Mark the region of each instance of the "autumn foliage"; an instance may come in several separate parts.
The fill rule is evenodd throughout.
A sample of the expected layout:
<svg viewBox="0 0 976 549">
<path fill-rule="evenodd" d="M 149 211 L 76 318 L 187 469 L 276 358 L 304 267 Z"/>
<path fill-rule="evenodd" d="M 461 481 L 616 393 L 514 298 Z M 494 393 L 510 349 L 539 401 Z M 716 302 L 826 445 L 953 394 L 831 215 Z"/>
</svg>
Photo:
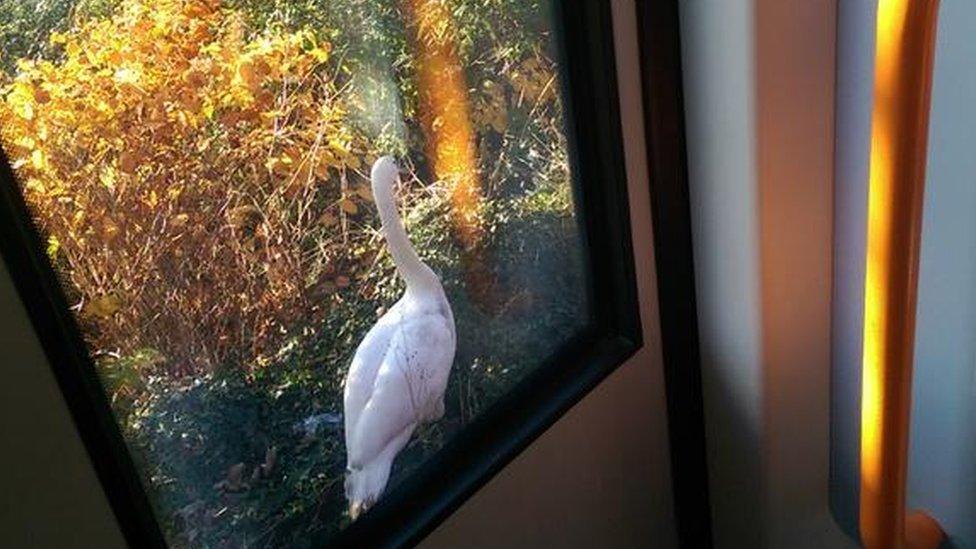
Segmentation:
<svg viewBox="0 0 976 549">
<path fill-rule="evenodd" d="M 371 232 L 350 230 L 368 210 L 360 205 L 370 197 L 364 178 L 355 174 L 370 155 L 350 127 L 334 74 L 340 65 L 330 62 L 330 46 L 307 30 L 246 37 L 242 18 L 213 0 L 140 0 L 128 3 L 112 18 L 88 21 L 65 34 L 53 34 L 50 41 L 64 49 L 60 61 L 22 61 L 0 104 L 0 121 L 7 152 L 23 183 L 23 191 L 48 242 L 48 251 L 73 290 L 94 348 L 128 354 L 145 347 L 161 351 L 172 375 L 205 371 L 231 360 L 255 368 L 286 332 L 319 313 L 333 292 L 348 285 L 360 267 L 350 250 Z"/>
<path fill-rule="evenodd" d="M 229 367 L 250 371 L 270 363 L 283 342 L 323 319 L 334 304 L 375 295 L 366 274 L 374 272 L 382 253 L 367 179 L 368 163 L 393 149 L 417 161 L 427 185 L 414 194 L 445 196 L 452 206 L 453 236 L 477 260 L 484 223 L 480 216 L 483 204 L 513 192 L 526 192 L 535 178 L 566 177 L 565 155 L 554 66 L 540 46 L 544 35 L 522 25 L 521 11 L 536 12 L 539 8 L 512 0 L 477 8 L 451 0 L 412 2 L 312 2 L 304 24 L 256 23 L 249 15 L 269 8 L 261 2 L 206 0 L 123 0 L 102 15 L 73 20 L 65 32 L 52 32 L 43 54 L 19 61 L 13 74 L 0 82 L 0 135 L 47 246 L 93 349 L 102 357 L 137 357 L 133 380 L 156 372 L 177 377 Z M 367 137 L 362 120 L 372 116 L 369 75 L 376 51 L 383 52 L 398 97 L 384 97 L 382 104 L 396 104 L 392 144 L 373 128 Z M 385 33 L 362 36 L 363 22 L 342 26 L 340 19 L 369 15 L 389 18 Z M 415 29 L 413 44 L 404 37 L 406 26 Z M 469 257 L 465 262 L 479 272 L 485 268 Z M 319 13 L 336 20 L 330 24 L 314 19 Z M 400 9 L 415 4 L 424 10 Z"/>
</svg>

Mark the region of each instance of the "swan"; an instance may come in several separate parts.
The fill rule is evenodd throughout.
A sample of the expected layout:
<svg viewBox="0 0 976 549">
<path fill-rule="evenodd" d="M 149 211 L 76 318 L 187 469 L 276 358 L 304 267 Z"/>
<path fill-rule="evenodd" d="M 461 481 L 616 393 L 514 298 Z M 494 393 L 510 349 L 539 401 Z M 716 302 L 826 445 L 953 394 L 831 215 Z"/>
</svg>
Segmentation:
<svg viewBox="0 0 976 549">
<path fill-rule="evenodd" d="M 389 156 L 377 159 L 371 170 L 371 185 L 387 247 L 392 256 L 398 274 L 406 283 L 405 293 L 376 323 L 367 333 L 356 350 L 344 384 L 344 419 L 347 460 L 345 491 L 349 506 L 349 515 L 354 520 L 376 502 L 387 484 L 393 460 L 406 444 L 419 424 L 440 419 L 444 413 L 444 395 L 456 348 L 456 330 L 452 311 L 438 276 L 417 256 L 397 212 L 395 187 L 399 179 L 399 168 Z"/>
</svg>

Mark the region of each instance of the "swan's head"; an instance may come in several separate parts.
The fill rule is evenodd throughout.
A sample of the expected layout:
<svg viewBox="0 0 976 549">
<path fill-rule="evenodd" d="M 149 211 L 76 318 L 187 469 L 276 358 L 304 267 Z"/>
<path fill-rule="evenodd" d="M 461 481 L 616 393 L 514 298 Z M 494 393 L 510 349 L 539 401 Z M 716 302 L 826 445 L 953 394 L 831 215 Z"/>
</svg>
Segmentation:
<svg viewBox="0 0 976 549">
<path fill-rule="evenodd" d="M 390 156 L 383 156 L 375 161 L 371 170 L 371 184 L 374 196 L 378 196 L 380 192 L 391 190 L 395 187 L 399 177 L 400 170 L 395 160 Z"/>
</svg>

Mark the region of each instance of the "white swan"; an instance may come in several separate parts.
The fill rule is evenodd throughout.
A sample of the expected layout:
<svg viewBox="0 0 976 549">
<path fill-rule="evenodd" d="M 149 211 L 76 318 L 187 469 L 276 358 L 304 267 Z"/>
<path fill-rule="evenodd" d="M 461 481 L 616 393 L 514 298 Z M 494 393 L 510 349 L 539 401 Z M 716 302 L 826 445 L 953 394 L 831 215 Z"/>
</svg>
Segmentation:
<svg viewBox="0 0 976 549">
<path fill-rule="evenodd" d="M 439 279 L 430 268 L 421 261 L 409 240 L 396 208 L 395 188 L 400 170 L 392 158 L 383 156 L 374 163 L 371 173 L 372 188 L 387 245 L 399 274 L 406 283 L 406 292 L 372 327 L 358 346 L 345 381 L 344 408 L 347 467 L 345 486 L 350 516 L 354 519 L 376 502 L 386 486 L 394 458 L 406 444 L 419 423 L 440 419 L 444 412 L 444 394 L 456 349 L 456 333 L 453 315 Z"/>
</svg>

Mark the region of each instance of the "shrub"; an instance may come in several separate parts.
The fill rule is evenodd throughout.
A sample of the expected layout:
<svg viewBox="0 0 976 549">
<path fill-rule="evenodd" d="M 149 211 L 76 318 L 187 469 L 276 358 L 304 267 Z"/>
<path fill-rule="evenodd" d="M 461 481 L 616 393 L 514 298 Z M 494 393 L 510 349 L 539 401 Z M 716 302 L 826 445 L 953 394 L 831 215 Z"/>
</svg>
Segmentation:
<svg viewBox="0 0 976 549">
<path fill-rule="evenodd" d="M 177 377 L 228 367 L 249 372 L 269 362 L 281 343 L 319 323 L 337 302 L 375 295 L 377 284 L 392 282 L 391 270 L 379 278 L 366 276 L 381 252 L 365 172 L 376 151 L 396 152 L 415 165 L 420 178 L 434 183 L 416 190 L 415 197 L 448 191 L 424 156 L 427 133 L 418 122 L 417 77 L 424 59 L 412 54 L 405 29 L 410 17 L 387 0 L 310 0 L 306 3 L 236 0 L 76 0 L 70 30 L 52 32 L 42 53 L 18 62 L 16 74 L 0 91 L 0 131 L 37 221 L 91 343 L 117 398 L 138 398 L 132 382 L 153 374 Z M 544 12 L 535 2 L 430 0 L 455 22 L 440 40 L 457 42 L 477 156 L 478 193 L 485 204 L 533 189 L 536 181 L 567 172 L 554 65 L 547 55 Z M 463 257 L 470 271 L 483 271 L 486 263 Z M 38 22 L 38 37 L 63 26 Z M 355 297 L 336 291 L 348 287 L 359 291 Z M 507 296 L 491 295 L 491 301 L 502 303 Z"/>
<path fill-rule="evenodd" d="M 125 354 L 147 347 L 162 352 L 170 375 L 210 370 L 229 361 L 253 368 L 290 329 L 320 312 L 333 290 L 349 285 L 359 260 L 367 261 L 362 243 L 376 235 L 358 228 L 364 223 L 361 202 L 370 196 L 364 179 L 356 174 L 368 151 L 349 127 L 327 44 L 305 30 L 246 38 L 241 17 L 212 0 L 129 1 L 111 18 L 89 21 L 67 33 L 53 33 L 50 40 L 64 50 L 62 61 L 22 61 L 0 104 L 0 120 L 7 149 L 55 262 L 63 265 L 67 286 L 74 290 L 93 347 Z"/>
</svg>

